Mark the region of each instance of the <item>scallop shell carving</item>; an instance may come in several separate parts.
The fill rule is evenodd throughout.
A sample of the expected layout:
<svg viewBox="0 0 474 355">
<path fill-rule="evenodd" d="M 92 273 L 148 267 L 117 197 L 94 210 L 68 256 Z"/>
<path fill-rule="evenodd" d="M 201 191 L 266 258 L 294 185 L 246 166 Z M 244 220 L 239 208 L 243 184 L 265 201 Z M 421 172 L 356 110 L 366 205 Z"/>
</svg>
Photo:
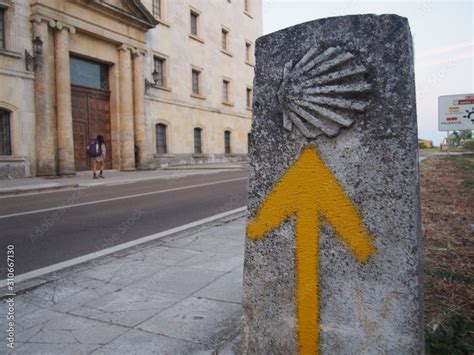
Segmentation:
<svg viewBox="0 0 474 355">
<path fill-rule="evenodd" d="M 283 107 L 283 122 L 284 128 L 291 131 L 294 124 L 306 138 L 314 138 L 323 134 L 330 137 L 336 136 L 343 127 L 350 127 L 354 122 L 355 114 L 365 111 L 369 103 L 363 99 L 365 93 L 370 91 L 371 85 L 364 80 L 365 67 L 357 63 L 355 56 L 339 47 L 331 47 L 321 52 L 316 48 L 309 50 L 294 66 L 292 61 L 286 63 L 283 72 L 283 80 L 278 91 L 278 100 Z"/>
</svg>

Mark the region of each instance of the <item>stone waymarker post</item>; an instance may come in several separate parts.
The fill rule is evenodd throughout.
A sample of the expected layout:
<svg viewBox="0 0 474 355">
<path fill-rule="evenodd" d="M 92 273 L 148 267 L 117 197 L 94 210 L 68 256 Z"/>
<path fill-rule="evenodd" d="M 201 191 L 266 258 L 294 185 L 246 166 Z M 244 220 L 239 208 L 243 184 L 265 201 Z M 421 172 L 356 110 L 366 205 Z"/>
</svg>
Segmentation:
<svg viewBox="0 0 474 355">
<path fill-rule="evenodd" d="M 245 310 L 243 352 L 251 354 L 312 354 L 316 353 L 335 354 L 413 354 L 423 351 L 420 267 L 420 214 L 415 97 L 412 40 L 407 20 L 395 15 L 361 15 L 323 19 L 299 25 L 259 38 L 256 47 L 256 69 L 249 195 L 243 302 Z"/>
</svg>

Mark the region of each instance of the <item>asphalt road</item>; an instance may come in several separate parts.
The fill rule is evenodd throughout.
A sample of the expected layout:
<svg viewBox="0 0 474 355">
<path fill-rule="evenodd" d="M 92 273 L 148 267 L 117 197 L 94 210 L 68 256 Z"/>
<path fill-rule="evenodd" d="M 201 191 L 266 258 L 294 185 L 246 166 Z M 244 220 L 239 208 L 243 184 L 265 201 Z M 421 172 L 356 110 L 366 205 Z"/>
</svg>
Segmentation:
<svg viewBox="0 0 474 355">
<path fill-rule="evenodd" d="M 17 275 L 91 253 L 211 216 L 246 205 L 247 171 L 235 171 L 191 176 L 170 180 L 152 180 L 120 185 L 104 186 L 5 198 L 0 198 L 0 260 L 6 261 L 7 246 L 12 243 L 15 248 L 15 274 Z M 4 265 L 0 265 L 0 279 L 6 278 Z"/>
</svg>

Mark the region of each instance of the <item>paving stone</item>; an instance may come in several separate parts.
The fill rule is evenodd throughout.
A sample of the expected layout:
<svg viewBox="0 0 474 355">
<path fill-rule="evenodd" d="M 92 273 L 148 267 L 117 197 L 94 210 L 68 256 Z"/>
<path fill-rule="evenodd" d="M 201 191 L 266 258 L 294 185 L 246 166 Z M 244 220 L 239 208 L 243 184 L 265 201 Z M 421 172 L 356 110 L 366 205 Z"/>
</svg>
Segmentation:
<svg viewBox="0 0 474 355">
<path fill-rule="evenodd" d="M 64 279 L 52 282 L 45 285 L 41 286 L 42 290 L 28 292 L 22 295 L 24 299 L 32 304 L 38 304 L 51 310 L 62 312 L 66 312 L 83 304 L 90 300 L 114 291 L 122 287 L 121 286 L 103 281 L 86 277 L 82 275 L 73 274 L 70 279 Z M 65 290 L 69 285 L 70 291 Z M 57 294 L 59 289 L 59 297 Z M 79 291 L 73 292 L 79 289 Z"/>
<path fill-rule="evenodd" d="M 212 346 L 217 346 L 223 339 L 227 339 L 238 326 L 243 312 L 241 305 L 233 303 L 218 301 L 195 297 L 189 297 L 164 311 L 142 324 L 137 328 L 157 334 L 169 336 L 175 338 L 198 342 Z"/>
<path fill-rule="evenodd" d="M 72 314 L 115 324 L 132 327 L 149 318 L 183 298 L 174 294 L 153 291 L 129 286 L 93 300 L 80 307 L 76 308 L 68 313 Z"/>
<path fill-rule="evenodd" d="M 45 323 L 52 319 L 57 318 L 62 316 L 63 314 L 59 312 L 52 311 L 48 309 L 39 308 L 39 309 L 33 311 L 16 317 L 15 322 L 16 342 L 27 342 L 30 338 L 36 334 L 41 330 Z"/>
<path fill-rule="evenodd" d="M 243 273 L 243 269 L 234 272 L 230 272 L 224 275 L 207 286 L 195 293 L 194 296 L 200 297 L 204 297 L 210 299 L 218 300 L 230 302 L 241 303 L 242 301 L 242 293 Z"/>
<path fill-rule="evenodd" d="M 141 249 L 135 248 L 129 253 L 109 256 L 46 275 L 47 283 L 16 297 L 16 345 L 15 354 L 90 354 L 130 353 L 145 354 L 214 354 L 218 344 L 233 336 L 232 332 L 238 331 L 241 311 L 240 301 L 244 236 L 235 234 L 245 230 L 245 221 L 242 217 L 237 221 L 205 230 L 193 236 L 184 237 L 179 243 L 192 246 L 194 251 L 185 246 L 178 247 L 164 246 L 162 240 Z M 161 335 L 134 329 L 154 319 L 150 326 L 160 321 L 163 328 L 182 329 L 174 336 Z M 184 298 L 201 289 L 204 298 L 194 297 L 186 302 Z M 6 305 L 0 302 L 0 316 L 6 315 Z M 179 319 L 166 312 L 173 308 Z M 182 266 L 193 258 L 193 267 Z M 161 321 L 155 319 L 163 312 L 164 316 Z M 191 320 L 181 319 L 182 314 Z M 2 337 L 0 347 L 5 343 Z"/>
<path fill-rule="evenodd" d="M 221 253 L 224 254 L 243 255 L 245 248 L 245 243 L 243 238 L 240 240 L 234 240 L 230 239 L 223 243 L 215 246 L 211 251 L 217 254 Z"/>
<path fill-rule="evenodd" d="M 188 236 L 171 241 L 164 244 L 166 246 L 174 247 L 179 248 L 185 248 L 190 250 L 201 251 L 211 250 L 216 247 L 216 245 L 222 244 L 224 242 L 220 236 L 210 236 L 203 234 L 198 234 L 196 235 Z"/>
<path fill-rule="evenodd" d="M 128 330 L 128 328 L 71 315 L 63 314 L 44 322 L 43 326 L 39 332 L 29 339 L 29 343 L 67 344 L 88 344 L 95 345 L 106 344 L 116 337 Z"/>
<path fill-rule="evenodd" d="M 103 256 L 92 260 L 59 270 L 53 272 L 40 277 L 49 280 L 57 280 L 61 279 L 66 278 L 73 274 L 77 274 L 83 271 L 91 269 L 99 265 L 106 264 L 110 262 L 115 260 L 116 258 L 110 255 Z"/>
<path fill-rule="evenodd" d="M 22 295 L 25 300 L 30 303 L 35 304 L 42 307 L 51 307 L 80 292 L 87 287 L 83 285 L 77 284 L 73 281 L 64 278 L 55 281 L 47 283 L 33 290 L 31 290 Z"/>
<path fill-rule="evenodd" d="M 244 259 L 243 254 L 244 251 L 243 248 L 237 253 L 230 253 L 229 250 L 226 254 L 222 253 L 218 254 L 214 253 L 204 252 L 200 254 L 190 258 L 180 264 L 183 266 L 201 269 L 210 270 L 222 271 L 227 272 L 233 269 L 239 265 L 243 263 Z"/>
<path fill-rule="evenodd" d="M 152 276 L 141 280 L 132 285 L 138 288 L 142 288 L 169 293 L 173 293 L 181 295 L 189 295 L 194 292 L 210 283 L 214 280 L 221 276 L 224 272 L 217 271 L 203 270 L 191 268 L 173 266 L 167 268 Z"/>
<path fill-rule="evenodd" d="M 241 334 L 237 332 L 235 336 L 231 338 L 219 348 L 217 350 L 217 354 L 220 355 L 229 355 L 242 354 L 241 346 L 242 342 Z"/>
<path fill-rule="evenodd" d="M 161 354 L 165 355 L 196 354 L 201 351 L 207 350 L 207 346 L 201 344 L 154 334 L 148 332 L 136 330 L 133 329 L 109 343 L 101 347 L 92 353 L 93 355 L 108 354 Z"/>
<path fill-rule="evenodd" d="M 30 343 L 25 344 L 17 344 L 17 349 L 13 354 L 23 355 L 21 354 L 29 355 L 33 354 L 38 355 L 62 355 L 66 354 L 71 355 L 85 355 L 90 353 L 99 347 L 101 345 L 89 344 L 60 344 Z"/>
<path fill-rule="evenodd" d="M 25 295 L 17 295 L 15 298 L 15 317 L 18 318 L 24 315 L 29 314 L 37 310 L 42 309 L 42 307 L 31 303 L 26 299 Z M 0 302 L 0 319 L 6 319 L 8 310 L 7 299 L 2 299 Z"/>
<path fill-rule="evenodd" d="M 100 265 L 91 269 L 86 270 L 79 274 L 89 277 L 121 285 L 128 285 L 147 276 L 154 274 L 164 268 L 164 266 L 128 259 L 130 258 L 122 258 L 106 264 Z"/>
<path fill-rule="evenodd" d="M 189 250 L 180 248 L 169 247 L 163 246 L 157 246 L 155 247 L 149 248 L 142 251 L 127 255 L 126 257 L 135 260 L 144 261 L 148 263 L 154 263 L 171 266 L 181 262 L 192 257 L 200 254 L 201 252 L 193 250 Z"/>
</svg>

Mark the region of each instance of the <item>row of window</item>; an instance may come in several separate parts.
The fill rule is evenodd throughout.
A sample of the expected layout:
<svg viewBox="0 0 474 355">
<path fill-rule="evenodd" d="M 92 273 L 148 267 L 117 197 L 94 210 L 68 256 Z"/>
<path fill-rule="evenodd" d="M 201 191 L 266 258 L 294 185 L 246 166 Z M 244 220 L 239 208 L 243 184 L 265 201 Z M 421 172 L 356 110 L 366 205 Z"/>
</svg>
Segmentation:
<svg viewBox="0 0 474 355">
<path fill-rule="evenodd" d="M 10 112 L 5 110 L 0 110 L 0 155 L 7 156 L 11 155 L 11 139 L 10 118 Z"/>
<path fill-rule="evenodd" d="M 168 125 L 160 123 L 155 126 L 156 138 L 156 153 L 162 155 L 167 154 L 168 152 L 167 135 Z M 199 155 L 203 154 L 202 143 L 202 128 L 196 127 L 193 132 L 194 136 L 194 154 Z M 231 154 L 231 132 L 227 130 L 224 133 L 224 150 L 225 154 Z M 248 145 L 250 141 L 250 134 L 248 134 Z"/>
<path fill-rule="evenodd" d="M 161 20 L 165 20 L 165 11 L 164 11 L 166 3 L 166 0 L 152 0 L 152 12 L 154 16 Z M 243 8 L 244 13 L 251 17 L 252 17 L 251 12 L 251 7 L 250 0 L 244 0 L 243 3 L 244 7 Z M 229 3 L 233 2 L 231 0 L 227 0 L 228 4 Z"/>
<path fill-rule="evenodd" d="M 189 36 L 192 38 L 197 40 L 202 43 L 203 41 L 202 37 L 201 22 L 201 16 L 200 12 L 195 8 L 190 9 Z M 221 50 L 226 54 L 231 55 L 230 40 L 230 30 L 227 26 L 222 26 L 221 33 Z M 152 5 L 152 9 L 154 16 L 160 19 L 164 19 L 163 10 L 163 0 L 153 0 Z M 245 39 L 245 63 L 252 65 L 252 42 Z M 249 5 L 248 0 L 244 0 L 244 12 L 250 15 L 249 10 Z"/>
<path fill-rule="evenodd" d="M 194 10 L 190 10 L 190 34 L 191 38 L 197 39 L 202 42 L 202 38 L 199 24 L 200 22 L 200 15 Z M 230 30 L 227 26 L 222 26 L 221 31 L 221 50 L 226 54 L 231 55 L 230 37 Z M 252 42 L 245 39 L 245 63 L 252 65 Z"/>
<path fill-rule="evenodd" d="M 5 44 L 5 31 L 6 33 L 5 26 L 5 10 L 4 8 L 0 8 L 0 49 L 5 49 L 6 45 Z"/>
<path fill-rule="evenodd" d="M 168 65 L 167 58 L 155 56 L 154 59 L 155 85 L 162 88 L 168 88 L 167 71 Z M 191 71 L 191 94 L 204 99 L 203 84 L 203 75 L 202 70 L 195 67 L 193 67 Z M 229 105 L 232 105 L 232 95 L 231 78 L 224 78 L 222 81 L 222 103 Z M 252 100 L 253 92 L 252 88 L 247 86 L 245 94 L 246 100 L 246 107 L 251 110 L 252 107 Z"/>
<path fill-rule="evenodd" d="M 0 156 L 9 156 L 12 154 L 11 149 L 11 139 L 10 116 L 10 112 L 5 110 L 0 110 Z M 168 154 L 167 133 L 167 125 L 160 123 L 156 125 L 156 154 Z M 203 154 L 202 145 L 202 128 L 196 127 L 194 130 L 194 154 L 199 155 Z M 227 130 L 224 133 L 224 148 L 225 154 L 231 154 L 231 132 Z M 248 138 L 250 141 L 250 133 Z"/>
</svg>

